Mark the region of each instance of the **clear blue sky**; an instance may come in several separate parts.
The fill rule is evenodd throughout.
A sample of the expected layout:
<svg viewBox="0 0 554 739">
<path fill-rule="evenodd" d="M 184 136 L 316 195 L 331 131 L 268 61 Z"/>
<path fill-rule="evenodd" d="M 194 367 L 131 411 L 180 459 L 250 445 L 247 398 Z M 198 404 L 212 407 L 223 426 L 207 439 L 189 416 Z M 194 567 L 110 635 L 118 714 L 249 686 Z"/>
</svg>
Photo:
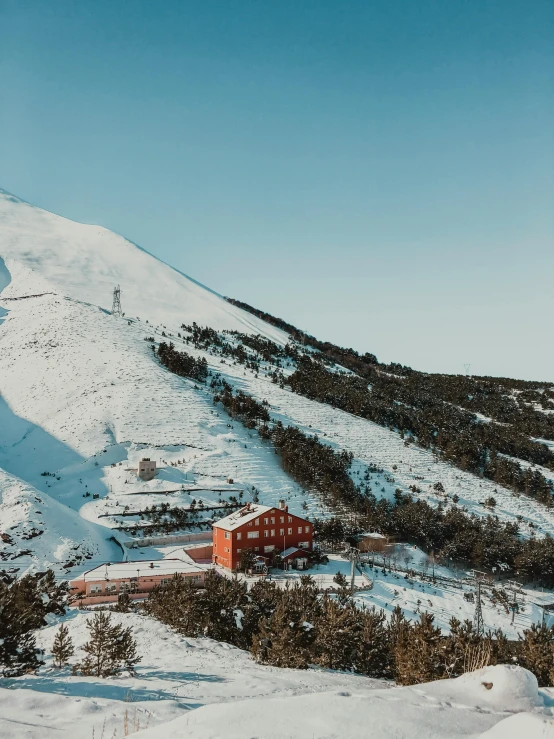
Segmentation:
<svg viewBox="0 0 554 739">
<path fill-rule="evenodd" d="M 79 221 L 100 223 L 120 233 L 214 289 L 274 313 L 321 337 L 428 371 L 462 372 L 467 361 L 475 372 L 554 380 L 554 3 L 550 0 L 264 0 L 250 1 L 0 0 L 0 186 L 42 207 Z"/>
</svg>

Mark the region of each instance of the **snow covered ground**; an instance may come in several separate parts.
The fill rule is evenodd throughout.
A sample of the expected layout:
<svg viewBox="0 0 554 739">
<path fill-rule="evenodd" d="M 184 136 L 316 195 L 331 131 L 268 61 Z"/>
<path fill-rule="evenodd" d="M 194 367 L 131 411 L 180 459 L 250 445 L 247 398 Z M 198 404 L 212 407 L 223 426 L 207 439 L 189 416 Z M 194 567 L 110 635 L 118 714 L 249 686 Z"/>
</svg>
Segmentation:
<svg viewBox="0 0 554 739">
<path fill-rule="evenodd" d="M 261 503 L 273 504 L 285 497 L 293 511 L 312 517 L 327 514 L 317 498 L 302 491 L 282 470 L 272 449 L 214 405 L 210 391 L 162 369 L 144 338 L 166 336 L 182 347 L 177 335 L 183 322 L 266 336 L 283 345 L 288 337 L 104 228 L 77 224 L 34 207 L 0 191 L 0 565 L 11 573 L 54 566 L 60 579 L 125 555 L 130 534 L 116 528 L 138 519 L 119 515 L 161 502 L 188 508 L 194 499 L 211 506 L 234 495 L 246 501 L 259 494 Z M 110 739 L 132 733 L 152 739 L 187 737 L 417 737 L 554 736 L 551 690 L 538 691 L 532 677 L 522 669 L 488 668 L 485 673 L 408 689 L 352 675 L 319 670 L 295 671 L 258 666 L 241 650 L 205 639 L 184 639 L 153 620 L 122 613 L 113 617 L 133 626 L 143 660 L 134 676 L 101 681 L 55 670 L 49 662 L 35 675 L 0 682 L 0 737 Z M 354 452 L 353 477 L 360 480 L 372 464 L 384 470 L 370 474 L 374 493 L 388 496 L 415 483 L 429 501 L 445 500 L 433 487 L 439 480 L 450 498 L 456 494 L 467 509 L 483 514 L 481 502 L 492 494 L 497 501 L 496 512 L 502 519 L 533 523 L 538 534 L 554 533 L 554 513 L 534 502 L 440 462 L 387 429 L 293 394 L 269 381 L 267 366 L 259 373 L 188 347 L 234 386 L 270 403 L 272 416 L 318 435 L 336 448 Z M 470 618 L 474 609 L 461 588 L 377 571 L 373 589 L 358 593 L 357 600 L 390 611 L 399 604 L 410 618 L 425 610 L 432 611 L 443 629 L 451 616 Z M 530 594 L 513 627 L 504 608 L 484 597 L 484 623 L 513 634 L 542 617 Z M 311 573 L 322 586 L 330 584 L 336 571 L 348 572 L 349 563 L 337 557 Z M 167 543 L 131 550 L 134 559 L 177 555 L 183 547 Z M 74 611 L 65 617 L 77 648 L 86 641 L 85 614 Z M 157 460 L 157 478 L 143 483 L 133 471 L 142 455 Z M 114 318 L 109 312 L 113 288 L 119 283 L 125 318 Z M 55 626 L 39 631 L 38 643 L 49 655 Z"/>
<path fill-rule="evenodd" d="M 0 736 L 12 739 L 82 739 L 122 737 L 127 733 L 145 739 L 209 739 L 257 737 L 261 739 L 332 739 L 346 736 L 356 739 L 390 737 L 410 739 L 429 739 L 489 736 L 486 732 L 496 727 L 499 733 L 491 736 L 537 738 L 554 736 L 553 690 L 538 690 L 534 676 L 519 667 L 492 667 L 451 680 L 399 689 L 386 682 L 317 668 L 304 671 L 259 666 L 242 650 L 206 639 L 188 639 L 177 635 L 158 622 L 132 614 L 113 614 L 114 619 L 133 628 L 142 660 L 135 675 L 106 679 L 70 675 L 70 669 L 56 670 L 49 656 L 57 624 L 38 631 L 39 645 L 46 651 L 46 665 L 35 675 L 0 681 Z M 76 647 L 75 662 L 80 656 L 80 649 L 87 639 L 86 614 L 74 612 L 65 619 Z"/>
<path fill-rule="evenodd" d="M 423 611 L 433 614 L 437 626 L 447 633 L 452 615 L 460 621 L 473 620 L 475 606 L 473 600 L 468 600 L 465 596 L 474 594 L 475 586 L 466 573 L 456 573 L 445 567 L 435 567 L 436 580 L 431 579 L 431 568 L 426 575 L 417 560 L 424 553 L 410 549 L 412 556 L 410 567 L 419 567 L 420 575 L 406 576 L 404 572 L 389 569 L 364 567 L 365 578 L 356 572 L 354 583 L 357 588 L 364 588 L 355 594 L 358 604 L 383 610 L 389 617 L 396 606 L 400 606 L 407 618 L 416 622 Z M 519 609 L 514 615 L 503 603 L 491 587 L 482 586 L 482 609 L 485 629 L 493 631 L 500 627 L 508 638 L 517 639 L 520 633 L 534 623 L 539 623 L 543 617 L 543 611 L 539 604 L 542 593 L 524 587 L 518 594 Z M 329 555 L 329 563 L 312 567 L 310 574 L 320 588 L 336 588 L 333 578 L 339 572 L 345 575 L 350 583 L 351 563 L 339 555 Z M 272 574 L 272 578 L 278 581 L 296 580 L 304 573 L 292 572 Z M 545 611 L 544 617 L 547 625 L 554 625 L 554 616 Z M 505 587 L 505 583 L 495 583 L 497 591 Z M 397 566 L 406 567 L 400 559 Z M 368 580 L 373 583 L 373 588 L 368 588 Z"/>
<path fill-rule="evenodd" d="M 124 557 L 124 544 L 131 536 L 115 529 L 139 519 L 117 515 L 163 502 L 186 508 L 195 500 L 209 506 L 240 494 L 245 502 L 258 490 L 261 503 L 273 504 L 284 497 L 293 511 L 311 517 L 327 513 L 317 498 L 304 492 L 283 472 L 272 449 L 214 405 L 209 389 L 170 374 L 157 363 L 145 337 L 170 338 L 179 349 L 184 346 L 177 335 L 183 322 L 263 335 L 284 345 L 287 335 L 236 307 L 119 236 L 99 227 L 79 224 L 40 210 L 0 191 L 0 383 L 0 531 L 10 537 L 1 543 L 8 569 L 56 566 L 59 577 L 76 575 L 85 568 Z M 210 366 L 234 386 L 270 403 L 271 416 L 297 426 L 354 455 L 353 474 L 358 481 L 372 464 L 384 470 L 369 476 L 375 494 L 391 497 L 396 487 L 419 486 L 421 497 L 433 502 L 446 499 L 433 488 L 440 481 L 450 499 L 455 495 L 471 512 L 487 513 L 480 503 L 492 494 L 497 502 L 495 513 L 505 520 L 520 519 L 524 535 L 530 522 L 538 534 L 554 533 L 554 513 L 532 500 L 435 460 L 429 452 L 405 443 L 395 432 L 284 390 L 270 381 L 267 366 L 257 375 L 246 367 L 187 346 L 189 353 L 206 357 Z M 449 614 L 465 617 L 471 606 L 455 593 L 449 598 L 408 584 L 399 589 L 393 581 L 376 586 L 371 599 L 387 609 L 399 602 L 411 614 L 428 601 L 443 626 Z M 160 470 L 151 482 L 139 481 L 133 469 L 142 455 L 155 459 Z M 175 544 L 131 550 L 134 559 L 175 555 Z M 120 283 L 124 318 L 110 316 L 112 289 Z M 504 617 L 491 611 L 491 627 L 505 623 Z M 523 618 L 540 617 L 531 607 Z"/>
</svg>

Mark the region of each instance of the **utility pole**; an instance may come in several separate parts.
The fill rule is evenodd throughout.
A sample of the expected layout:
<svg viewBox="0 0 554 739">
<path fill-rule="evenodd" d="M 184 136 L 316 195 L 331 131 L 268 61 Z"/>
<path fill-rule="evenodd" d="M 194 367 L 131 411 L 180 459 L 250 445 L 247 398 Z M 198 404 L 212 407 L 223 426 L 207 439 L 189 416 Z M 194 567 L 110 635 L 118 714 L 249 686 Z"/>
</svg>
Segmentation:
<svg viewBox="0 0 554 739">
<path fill-rule="evenodd" d="M 510 609 L 512 612 L 511 624 L 514 624 L 515 617 L 515 613 L 519 611 L 519 604 L 517 600 L 517 596 L 521 589 L 521 584 L 516 582 L 512 581 L 507 584 L 506 590 L 512 594 L 512 597 L 509 604 Z M 543 622 L 544 620 L 544 610 L 543 612 Z"/>
<path fill-rule="evenodd" d="M 121 290 L 118 284 L 113 291 L 112 315 L 119 317 L 123 316 L 122 315 L 122 311 L 120 297 Z"/>
<path fill-rule="evenodd" d="M 356 566 L 359 559 L 360 554 L 358 549 L 352 547 L 350 550 L 349 557 L 351 561 L 350 591 L 353 595 L 354 592 L 354 587 Z"/>
</svg>

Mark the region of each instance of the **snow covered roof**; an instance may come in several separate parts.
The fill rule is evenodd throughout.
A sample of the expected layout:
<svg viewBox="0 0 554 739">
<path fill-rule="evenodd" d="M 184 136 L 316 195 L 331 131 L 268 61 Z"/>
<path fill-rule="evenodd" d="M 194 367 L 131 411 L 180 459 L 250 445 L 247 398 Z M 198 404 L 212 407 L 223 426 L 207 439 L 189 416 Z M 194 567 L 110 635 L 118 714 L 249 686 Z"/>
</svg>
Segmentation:
<svg viewBox="0 0 554 739">
<path fill-rule="evenodd" d="M 165 575 L 197 573 L 205 571 L 205 567 L 200 566 L 191 561 L 185 561 L 178 559 L 159 559 L 161 560 L 120 562 L 103 564 L 86 572 L 75 580 L 82 580 L 87 581 L 105 579 L 109 580 L 114 579 L 122 579 L 135 577 L 156 576 Z"/>
<path fill-rule="evenodd" d="M 223 529 L 227 531 L 231 531 L 241 527 L 246 523 L 250 522 L 274 509 L 274 506 L 267 506 L 256 504 L 247 504 L 245 507 L 213 523 L 213 527 Z"/>
<path fill-rule="evenodd" d="M 286 559 L 294 555 L 299 554 L 305 554 L 307 553 L 303 550 L 296 547 L 290 547 L 286 549 L 280 554 L 281 559 Z"/>
<path fill-rule="evenodd" d="M 533 593 L 529 598 L 531 602 L 540 607 L 544 607 L 546 608 L 554 606 L 554 594 L 550 593 Z"/>
</svg>

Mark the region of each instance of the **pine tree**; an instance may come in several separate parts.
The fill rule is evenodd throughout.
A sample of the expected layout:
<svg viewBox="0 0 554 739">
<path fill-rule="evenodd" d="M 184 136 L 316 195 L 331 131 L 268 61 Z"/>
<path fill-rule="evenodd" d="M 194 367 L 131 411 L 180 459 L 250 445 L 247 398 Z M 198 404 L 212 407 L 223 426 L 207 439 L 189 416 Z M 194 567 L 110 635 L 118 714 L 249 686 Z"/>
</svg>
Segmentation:
<svg viewBox="0 0 554 739">
<path fill-rule="evenodd" d="M 167 585 L 159 586 L 152 590 L 144 607 L 146 612 L 185 636 L 196 637 L 201 634 L 204 626 L 202 613 L 201 594 L 191 581 L 176 573 Z"/>
<path fill-rule="evenodd" d="M 354 659 L 354 671 L 373 677 L 391 677 L 393 656 L 389 639 L 389 631 L 386 626 L 385 616 L 382 610 L 378 611 L 374 608 L 369 609 L 363 608 L 357 612 L 358 633 L 356 635 L 356 653 Z"/>
<path fill-rule="evenodd" d="M 206 575 L 204 583 L 204 589 L 201 593 L 199 600 L 203 627 L 202 631 L 203 635 L 216 640 L 238 645 L 241 639 L 238 615 L 238 611 L 242 611 L 248 601 L 246 583 L 239 581 L 236 577 L 231 580 L 211 572 Z"/>
<path fill-rule="evenodd" d="M 131 609 L 132 600 L 127 592 L 122 592 L 119 596 L 116 604 L 114 605 L 113 610 L 117 612 L 128 613 Z"/>
<path fill-rule="evenodd" d="M 311 648 L 315 635 L 313 625 L 303 620 L 296 609 L 292 605 L 288 599 L 284 599 L 277 607 L 272 616 L 261 623 L 259 633 L 254 637 L 252 649 L 252 653 L 257 661 L 266 664 L 282 667 L 306 669 L 309 665 L 311 660 Z"/>
<path fill-rule="evenodd" d="M 123 668 L 127 670 L 131 673 L 134 673 L 135 667 L 142 659 L 137 652 L 137 644 L 133 637 L 131 627 L 125 628 L 118 625 L 114 629 L 113 636 L 115 651 L 115 658 L 118 664 Z"/>
<path fill-rule="evenodd" d="M 420 622 L 413 625 L 401 636 L 397 643 L 395 652 L 396 672 L 396 681 L 402 685 L 409 685 L 437 680 L 444 676 L 443 659 L 441 652 L 441 630 L 433 625 L 434 617 L 427 613 L 421 613 Z"/>
<path fill-rule="evenodd" d="M 316 663 L 329 669 L 347 670 L 352 668 L 356 656 L 357 610 L 352 607 L 345 607 L 325 594 L 323 602 L 322 612 L 317 624 L 317 632 L 314 646 Z"/>
<path fill-rule="evenodd" d="M 241 551 L 238 568 L 240 572 L 247 572 L 254 567 L 254 564 L 256 560 L 256 557 L 253 551 L 249 548 L 246 548 Z"/>
<path fill-rule="evenodd" d="M 538 625 L 533 623 L 530 628 L 524 631 L 521 643 L 521 661 L 523 666 L 533 672 L 537 678 L 540 687 L 545 687 L 550 686 L 554 684 L 554 627 L 548 627 L 544 624 Z"/>
<path fill-rule="evenodd" d="M 473 628 L 472 621 L 466 620 L 462 623 L 453 616 L 449 621 L 450 632 L 444 643 L 443 659 L 445 675 L 450 678 L 460 676 L 464 671 L 464 665 L 469 649 L 475 648 L 482 638 L 477 635 Z"/>
<path fill-rule="evenodd" d="M 74 653 L 74 649 L 71 637 L 70 638 L 68 628 L 65 624 L 61 624 L 59 629 L 55 636 L 52 648 L 52 652 L 55 666 L 60 669 L 68 663 L 69 659 Z"/>
<path fill-rule="evenodd" d="M 35 637 L 31 631 L 44 624 L 44 605 L 36 586 L 36 578 L 29 576 L 9 585 L 0 581 L 0 675 L 7 677 L 18 676 L 35 669 L 43 662 L 39 661 Z"/>
<path fill-rule="evenodd" d="M 87 656 L 81 664 L 81 674 L 102 677 L 116 675 L 124 667 L 132 672 L 134 667 L 141 659 L 136 653 L 136 643 L 132 637 L 132 631 L 131 627 L 125 628 L 118 624 L 112 624 L 111 614 L 103 612 L 97 612 L 92 619 L 87 622 L 87 627 L 90 632 L 90 638 L 83 648 Z"/>
<path fill-rule="evenodd" d="M 258 632 L 260 621 L 271 617 L 282 597 L 282 591 L 273 581 L 261 580 L 254 584 L 248 593 L 249 602 L 242 608 L 242 629 L 238 646 L 244 649 L 251 649 L 254 636 Z"/>
<path fill-rule="evenodd" d="M 316 626 L 322 613 L 315 582 L 311 576 L 302 576 L 300 583 L 292 588 L 287 587 L 282 591 L 279 603 L 270 617 L 261 621 L 259 631 L 254 637 L 251 651 L 257 661 L 282 667 L 307 668 L 313 658 L 313 646 L 317 631 Z"/>
<path fill-rule="evenodd" d="M 392 654 L 394 655 L 398 642 L 400 641 L 408 630 L 410 625 L 408 621 L 405 617 L 402 610 L 398 605 L 393 610 L 387 626 L 388 642 L 389 642 Z"/>
</svg>

